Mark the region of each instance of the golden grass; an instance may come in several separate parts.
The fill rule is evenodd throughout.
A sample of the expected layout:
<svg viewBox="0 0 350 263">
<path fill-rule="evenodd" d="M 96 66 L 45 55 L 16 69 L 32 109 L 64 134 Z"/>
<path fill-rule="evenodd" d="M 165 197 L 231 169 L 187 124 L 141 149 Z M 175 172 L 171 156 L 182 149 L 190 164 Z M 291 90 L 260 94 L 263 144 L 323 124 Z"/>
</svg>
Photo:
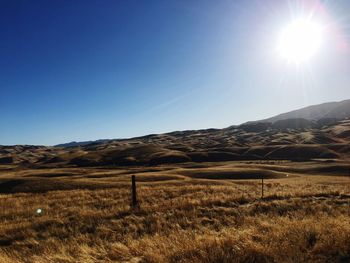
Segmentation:
<svg viewBox="0 0 350 263">
<path fill-rule="evenodd" d="M 150 182 L 146 176 L 157 177 L 149 170 L 139 175 L 143 178 L 138 184 L 138 196 L 141 203 L 141 209 L 134 211 L 130 209 L 130 184 L 124 180 L 131 175 L 122 173 L 119 187 L 103 189 L 52 191 L 44 193 L 17 193 L 0 195 L 0 262 L 207 262 L 348 262 L 350 258 L 350 179 L 346 177 L 332 176 L 297 176 L 292 178 L 265 180 L 265 199 L 260 201 L 260 185 L 258 180 L 208 180 L 186 179 L 172 175 L 168 181 Z M 87 171 L 85 181 L 100 180 L 100 178 L 89 178 Z M 35 213 L 38 207 L 44 211 L 40 216 Z M 101 174 L 100 170 L 92 170 L 91 174 Z M 106 171 L 108 178 L 113 173 Z M 181 168 L 175 174 L 180 174 Z M 57 179 L 50 177 L 46 180 Z"/>
</svg>

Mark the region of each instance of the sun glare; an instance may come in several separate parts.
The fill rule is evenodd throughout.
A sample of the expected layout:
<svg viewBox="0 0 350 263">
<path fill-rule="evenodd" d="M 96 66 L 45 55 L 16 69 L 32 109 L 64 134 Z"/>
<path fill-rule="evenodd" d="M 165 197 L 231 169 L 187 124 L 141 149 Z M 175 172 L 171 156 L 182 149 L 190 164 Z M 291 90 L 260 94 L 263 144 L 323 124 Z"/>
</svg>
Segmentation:
<svg viewBox="0 0 350 263">
<path fill-rule="evenodd" d="M 299 64 L 308 60 L 317 53 L 321 44 L 322 38 L 322 30 L 321 26 L 307 19 L 297 19 L 292 22 L 283 29 L 280 35 L 278 43 L 278 50 L 281 56 L 286 59 L 290 63 Z"/>
</svg>

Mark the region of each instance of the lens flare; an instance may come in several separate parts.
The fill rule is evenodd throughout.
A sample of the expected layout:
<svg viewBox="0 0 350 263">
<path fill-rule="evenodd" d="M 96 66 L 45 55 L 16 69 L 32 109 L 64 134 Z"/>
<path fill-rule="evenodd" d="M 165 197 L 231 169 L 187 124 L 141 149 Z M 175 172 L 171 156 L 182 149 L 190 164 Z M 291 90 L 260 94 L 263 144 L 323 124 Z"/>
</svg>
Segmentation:
<svg viewBox="0 0 350 263">
<path fill-rule="evenodd" d="M 282 57 L 286 59 L 289 62 L 299 64 L 309 59 L 316 54 L 320 47 L 322 40 L 322 27 L 316 23 L 313 22 L 308 19 L 299 18 L 292 22 L 287 27 L 283 29 L 280 35 L 278 43 L 278 51 Z"/>
</svg>

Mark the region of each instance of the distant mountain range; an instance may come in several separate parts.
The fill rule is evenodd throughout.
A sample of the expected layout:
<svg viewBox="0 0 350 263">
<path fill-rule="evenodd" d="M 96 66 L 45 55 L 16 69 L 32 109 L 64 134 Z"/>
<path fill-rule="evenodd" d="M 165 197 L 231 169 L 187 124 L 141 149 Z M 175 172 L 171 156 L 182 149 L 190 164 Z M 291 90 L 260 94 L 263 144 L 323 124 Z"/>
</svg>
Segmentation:
<svg viewBox="0 0 350 263">
<path fill-rule="evenodd" d="M 274 128 L 277 129 L 284 129 L 313 128 L 320 127 L 334 123 L 339 120 L 350 118 L 350 99 L 337 102 L 329 102 L 306 107 L 285 113 L 283 113 L 267 119 L 256 121 L 252 121 L 239 125 L 235 125 L 228 128 L 234 128 L 238 127 L 247 131 L 260 131 Z M 92 141 L 72 142 L 55 145 L 55 147 L 72 147 L 83 146 L 91 144 L 95 144 L 106 143 L 113 140 L 111 139 L 99 139 L 101 140 Z M 181 132 L 174 132 L 168 134 L 183 133 Z M 220 129 L 211 129 L 215 131 Z M 147 137 L 146 135 L 139 138 Z"/>
<path fill-rule="evenodd" d="M 336 119 L 340 120 L 350 117 L 350 98 L 349 100 L 345 100 L 338 102 L 329 102 L 325 103 L 306 107 L 296 110 L 285 113 L 266 119 L 259 121 L 260 122 L 269 122 L 273 123 L 277 121 L 289 119 L 296 119 L 300 118 L 315 121 L 322 119 Z"/>
<path fill-rule="evenodd" d="M 211 129 L 178 131 L 162 134 L 152 134 L 136 138 L 74 142 L 53 147 L 20 145 L 14 146 L 0 146 L 0 164 L 26 166 L 34 168 L 100 166 L 125 166 L 154 165 L 174 163 L 197 162 L 212 162 L 246 160 L 297 160 L 322 159 L 350 159 L 350 100 L 339 102 L 334 102 L 317 105 L 286 113 L 264 120 L 246 123 L 221 129 Z"/>
<path fill-rule="evenodd" d="M 83 146 L 88 145 L 94 143 L 102 143 L 110 141 L 107 139 L 98 139 L 100 140 L 90 141 L 84 141 L 78 142 L 74 141 L 67 143 L 66 143 L 55 145 L 55 147 L 70 147 Z"/>
</svg>

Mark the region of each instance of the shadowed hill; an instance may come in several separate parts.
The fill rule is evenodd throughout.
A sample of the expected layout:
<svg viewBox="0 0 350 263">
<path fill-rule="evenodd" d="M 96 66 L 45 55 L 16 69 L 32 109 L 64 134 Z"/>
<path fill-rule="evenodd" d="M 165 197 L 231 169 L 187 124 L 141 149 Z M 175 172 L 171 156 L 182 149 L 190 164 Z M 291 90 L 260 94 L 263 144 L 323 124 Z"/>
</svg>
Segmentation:
<svg viewBox="0 0 350 263">
<path fill-rule="evenodd" d="M 319 120 L 325 118 L 329 118 L 342 119 L 350 117 L 350 99 L 338 102 L 331 102 L 315 105 L 310 106 L 300 109 L 278 115 L 261 121 L 262 122 L 269 122 L 273 123 L 280 120 L 291 119 L 301 118 L 311 120 Z"/>
<path fill-rule="evenodd" d="M 81 146 L 61 147 L 32 147 L 26 146 L 0 147 L 0 161 L 5 164 L 12 164 L 35 167 L 94 166 L 156 165 L 170 163 L 235 161 L 244 160 L 270 160 L 274 159 L 291 160 L 306 160 L 318 158 L 323 159 L 336 159 L 350 157 L 349 145 L 350 141 L 350 120 L 345 120 L 329 125 L 323 125 L 321 129 L 316 123 L 304 119 L 281 120 L 271 124 L 245 124 L 241 126 L 222 129 L 214 129 L 193 131 L 175 132 L 128 139 L 104 141 Z"/>
<path fill-rule="evenodd" d="M 236 161 L 243 160 L 269 160 L 273 159 L 298 160 L 305 160 L 318 158 L 325 159 L 341 159 L 350 157 L 349 145 L 350 141 L 350 119 L 348 119 L 348 108 L 350 104 L 350 100 L 337 103 L 328 103 L 309 107 L 289 113 L 279 115 L 262 122 L 251 122 L 222 129 L 213 129 L 178 131 L 162 134 L 154 134 L 130 139 L 100 140 L 91 142 L 73 143 L 64 144 L 59 147 L 31 146 L 24 145 L 8 146 L 0 146 L 0 164 L 5 165 L 18 165 L 27 167 L 104 166 L 155 165 L 171 163 Z M 282 119 L 291 115 L 297 118 Z M 340 116 L 346 117 L 340 120 Z M 312 120 L 308 118 L 316 118 Z"/>
</svg>

